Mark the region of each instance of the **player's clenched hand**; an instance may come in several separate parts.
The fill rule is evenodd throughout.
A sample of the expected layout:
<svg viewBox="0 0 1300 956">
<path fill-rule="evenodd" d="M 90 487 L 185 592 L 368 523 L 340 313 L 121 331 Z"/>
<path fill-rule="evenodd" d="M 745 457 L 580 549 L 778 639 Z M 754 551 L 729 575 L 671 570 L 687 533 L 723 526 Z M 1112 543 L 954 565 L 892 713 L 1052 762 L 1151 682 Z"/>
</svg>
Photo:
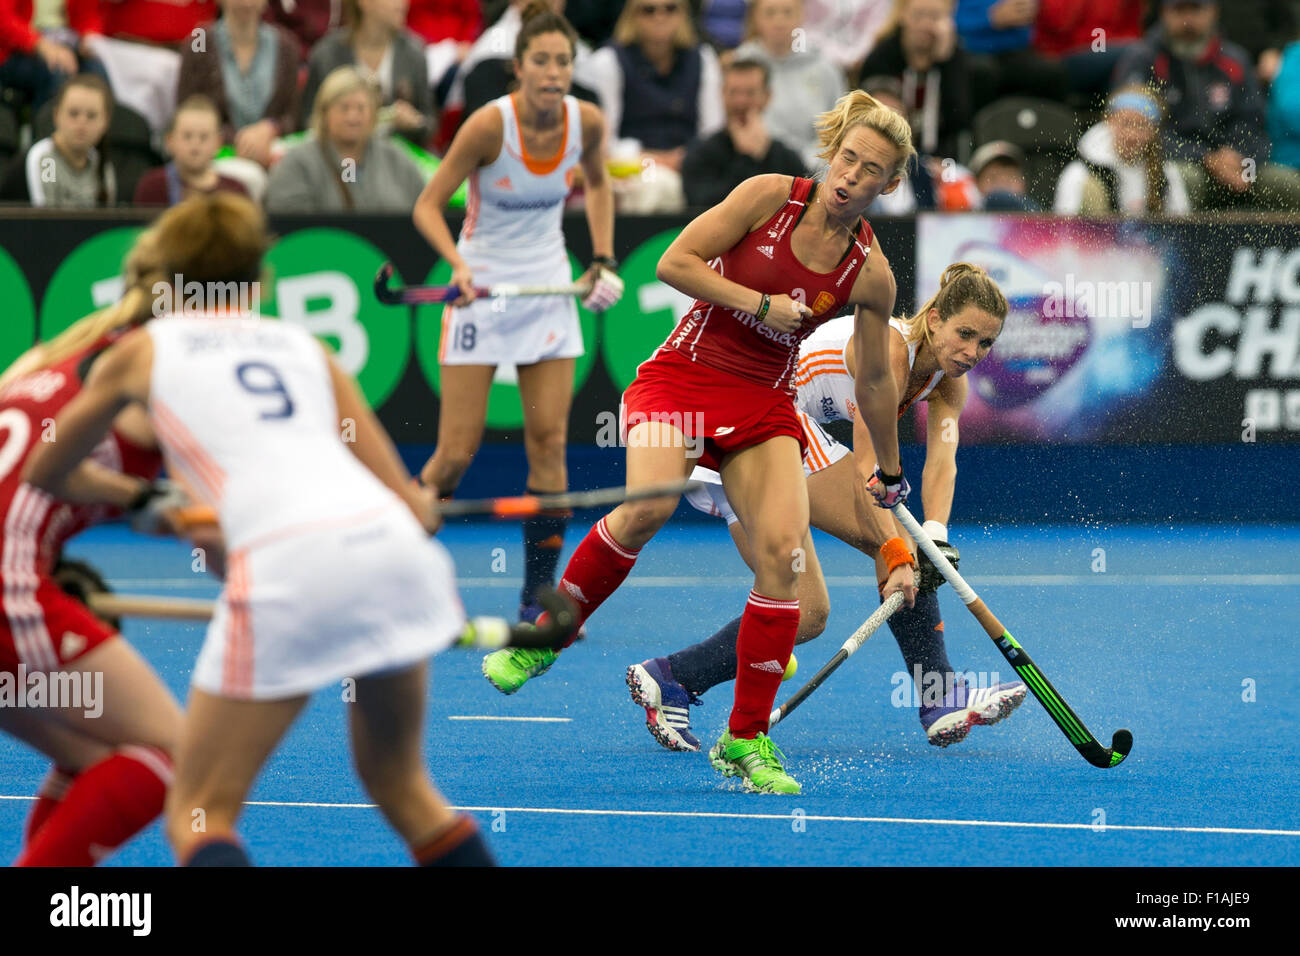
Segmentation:
<svg viewBox="0 0 1300 956">
<path fill-rule="evenodd" d="M 442 516 L 439 510 L 439 498 L 435 488 L 421 484 L 418 480 L 413 480 L 412 484 L 413 510 L 429 534 L 436 534 L 443 522 Z"/>
<path fill-rule="evenodd" d="M 594 264 L 583 277 L 581 283 L 590 289 L 581 300 L 582 307 L 597 313 L 607 310 L 621 299 L 624 289 L 623 280 L 612 270 L 600 264 Z"/>
<path fill-rule="evenodd" d="M 467 266 L 463 265 L 453 268 L 450 284 L 459 288 L 462 295 L 450 304 L 454 307 L 461 307 L 466 306 L 475 300 L 476 296 L 473 285 L 473 277 L 472 270 Z"/>
<path fill-rule="evenodd" d="M 895 505 L 905 502 L 910 492 L 910 486 L 901 471 L 895 476 L 885 475 L 877 464 L 871 479 L 867 483 L 867 490 L 875 497 L 877 505 L 884 508 L 891 508 Z"/>
<path fill-rule="evenodd" d="M 902 593 L 907 607 L 913 607 L 917 590 L 913 566 L 909 564 L 903 564 L 894 568 L 881 590 L 881 598 L 886 598 L 896 591 Z"/>
<path fill-rule="evenodd" d="M 812 314 L 810 309 L 803 303 L 793 299 L 786 295 L 770 296 L 770 303 L 767 313 L 762 319 L 763 324 L 778 331 L 785 333 L 791 333 L 797 331 L 806 317 Z"/>
</svg>

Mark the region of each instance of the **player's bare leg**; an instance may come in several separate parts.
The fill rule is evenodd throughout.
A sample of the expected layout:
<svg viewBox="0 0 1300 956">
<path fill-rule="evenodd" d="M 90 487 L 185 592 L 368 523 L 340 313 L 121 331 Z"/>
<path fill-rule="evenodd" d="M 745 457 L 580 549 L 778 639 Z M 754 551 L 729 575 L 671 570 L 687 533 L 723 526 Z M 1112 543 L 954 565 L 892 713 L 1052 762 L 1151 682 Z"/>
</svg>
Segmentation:
<svg viewBox="0 0 1300 956">
<path fill-rule="evenodd" d="M 486 420 L 487 403 L 495 367 L 488 365 L 443 365 L 440 369 L 440 406 L 437 444 L 434 453 L 422 469 L 420 477 L 423 484 L 435 488 L 443 497 L 453 493 L 480 447 Z"/>
<path fill-rule="evenodd" d="M 93 688 L 80 707 L 43 708 L 38 719 L 10 708 L 0 709 L 0 725 L 52 757 L 60 783 L 58 791 L 43 789 L 28 825 L 28 840 L 17 864 L 89 866 L 154 820 L 162 812 L 166 789 L 172 777 L 171 755 L 180 731 L 182 715 L 177 703 L 137 652 L 124 640 L 116 636 L 65 666 L 64 672 L 83 675 L 81 686 Z"/>
<path fill-rule="evenodd" d="M 749 536 L 756 581 L 745 608 L 738 636 L 735 701 L 727 728 L 710 751 L 710 761 L 722 774 L 743 776 L 746 788 L 762 792 L 796 794 L 800 786 L 785 772 L 774 745 L 767 736 L 768 717 L 794 645 L 799 622 L 798 575 L 806 566 L 808 515 L 806 485 L 799 454 L 799 443 L 792 437 L 783 435 L 737 452 L 724 460 L 721 472 L 725 493 Z"/>
<path fill-rule="evenodd" d="M 628 666 L 625 677 L 633 702 L 645 710 L 647 729 L 660 744 L 670 750 L 697 751 L 700 743 L 691 728 L 690 706 L 702 703 L 701 696 L 714 686 L 734 679 L 737 671 L 737 641 L 742 617 L 736 617 L 704 641 L 669 656 L 653 658 Z M 829 598 L 821 566 L 808 531 L 804 544 L 803 570 L 798 573 L 797 596 L 799 607 L 799 625 L 795 640 L 797 645 L 812 640 L 823 632 L 829 612 Z M 746 564 L 753 570 L 749 539 L 739 521 L 728 524 L 733 541 Z M 782 678 L 788 680 L 795 672 L 795 660 L 793 654 Z"/>
<path fill-rule="evenodd" d="M 423 663 L 396 673 L 357 679 L 356 699 L 349 707 L 352 748 L 359 776 L 367 790 L 398 834 L 406 841 L 417 861 L 423 865 L 492 865 L 492 859 L 471 817 L 455 814 L 431 782 L 422 750 L 427 666 Z"/>
<path fill-rule="evenodd" d="M 166 801 L 165 832 L 181 865 L 249 865 L 234 831 L 244 801 L 260 769 L 309 699 L 306 695 L 271 701 L 237 700 L 213 695 L 196 688 L 191 691 L 184 727 L 176 755 L 175 781 Z"/>
<path fill-rule="evenodd" d="M 556 359 L 518 367 L 518 382 L 524 418 L 525 450 L 529 467 L 526 490 L 530 494 L 560 493 L 568 490 L 566 456 L 568 418 L 570 413 L 575 360 L 571 359 Z M 533 622 L 542 611 L 536 595 L 540 589 L 553 587 L 558 559 L 562 548 L 568 515 L 564 513 L 550 513 L 527 518 L 522 523 L 524 546 L 524 583 L 520 599 L 520 620 Z"/>
</svg>

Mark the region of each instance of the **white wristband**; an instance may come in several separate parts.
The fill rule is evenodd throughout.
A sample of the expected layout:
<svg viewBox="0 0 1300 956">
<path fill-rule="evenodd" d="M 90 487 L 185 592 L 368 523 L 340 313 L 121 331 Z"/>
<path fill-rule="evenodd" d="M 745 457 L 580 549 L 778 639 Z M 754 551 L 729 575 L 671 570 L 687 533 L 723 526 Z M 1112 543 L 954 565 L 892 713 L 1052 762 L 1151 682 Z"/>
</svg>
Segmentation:
<svg viewBox="0 0 1300 956">
<path fill-rule="evenodd" d="M 947 529 L 943 524 L 933 520 L 927 520 L 922 524 L 922 528 L 932 540 L 948 542 Z"/>
</svg>

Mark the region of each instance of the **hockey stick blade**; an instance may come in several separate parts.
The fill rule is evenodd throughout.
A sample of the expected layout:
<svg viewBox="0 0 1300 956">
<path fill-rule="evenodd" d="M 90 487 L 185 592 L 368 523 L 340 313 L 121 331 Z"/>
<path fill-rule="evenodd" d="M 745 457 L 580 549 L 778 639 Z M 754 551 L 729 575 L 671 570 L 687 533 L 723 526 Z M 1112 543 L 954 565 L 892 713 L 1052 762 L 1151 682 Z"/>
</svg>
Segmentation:
<svg viewBox="0 0 1300 956">
<path fill-rule="evenodd" d="M 950 563 L 901 501 L 892 508 L 899 521 L 916 543 L 951 585 L 964 603 L 1069 741 L 1091 765 L 1105 769 L 1117 766 L 1131 753 L 1133 738 L 1130 731 L 1121 728 L 1112 735 L 1112 747 L 1106 749 L 1095 738 L 1029 656 Z"/>
</svg>

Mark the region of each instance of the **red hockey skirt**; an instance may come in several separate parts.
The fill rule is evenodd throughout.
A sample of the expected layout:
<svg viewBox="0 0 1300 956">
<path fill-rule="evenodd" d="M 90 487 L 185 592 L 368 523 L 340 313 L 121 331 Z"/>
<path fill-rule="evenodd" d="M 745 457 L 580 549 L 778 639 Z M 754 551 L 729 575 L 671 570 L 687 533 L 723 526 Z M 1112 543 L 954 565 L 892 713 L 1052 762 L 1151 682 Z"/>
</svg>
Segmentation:
<svg viewBox="0 0 1300 956">
<path fill-rule="evenodd" d="M 784 434 L 798 441 L 801 457 L 806 452 L 806 438 L 790 394 L 690 360 L 673 350 L 663 350 L 641 365 L 635 380 L 625 389 L 620 410 L 620 437 L 626 445 L 631 429 L 644 422 L 664 422 L 677 428 L 691 441 L 687 449 L 702 449 L 698 464 L 718 471 L 725 456 Z"/>
</svg>

